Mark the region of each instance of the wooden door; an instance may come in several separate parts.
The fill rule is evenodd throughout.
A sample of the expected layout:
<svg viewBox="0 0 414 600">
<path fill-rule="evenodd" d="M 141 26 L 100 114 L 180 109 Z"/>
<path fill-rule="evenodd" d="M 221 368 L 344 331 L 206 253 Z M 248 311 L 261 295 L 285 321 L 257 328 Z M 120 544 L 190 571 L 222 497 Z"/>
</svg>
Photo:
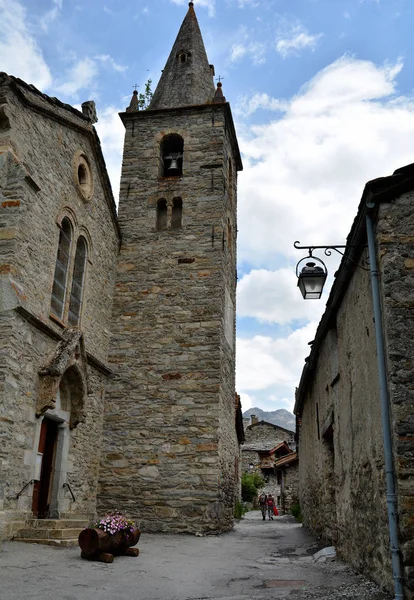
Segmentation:
<svg viewBox="0 0 414 600">
<path fill-rule="evenodd" d="M 53 480 L 55 458 L 58 432 L 58 424 L 54 421 L 50 419 L 44 418 L 42 422 L 37 457 L 38 463 L 37 468 L 39 473 L 38 478 L 34 485 L 33 494 L 32 507 L 33 515 L 38 518 L 47 518 L 49 514 L 49 508 L 51 496 Z"/>
</svg>

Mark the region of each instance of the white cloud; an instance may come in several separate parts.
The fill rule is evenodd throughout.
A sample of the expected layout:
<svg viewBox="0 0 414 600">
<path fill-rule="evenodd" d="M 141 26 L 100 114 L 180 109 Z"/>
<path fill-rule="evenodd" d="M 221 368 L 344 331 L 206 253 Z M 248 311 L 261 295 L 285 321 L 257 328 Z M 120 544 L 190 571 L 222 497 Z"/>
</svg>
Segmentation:
<svg viewBox="0 0 414 600">
<path fill-rule="evenodd" d="M 323 307 L 323 302 L 316 303 L 304 302 L 302 297 L 297 288 L 297 280 L 293 266 L 291 269 L 284 268 L 274 271 L 262 269 L 252 271 L 242 277 L 237 286 L 237 309 L 239 317 L 252 317 L 263 322 L 286 324 L 296 320 L 307 320 L 316 319 L 322 315 Z"/>
<path fill-rule="evenodd" d="M 307 49 L 314 50 L 319 40 L 324 35 L 320 33 L 318 34 L 312 35 L 308 33 L 299 26 L 295 26 L 287 36 L 279 37 L 276 42 L 276 50 L 283 58 L 287 58 L 289 56 L 296 56 L 300 50 Z"/>
<path fill-rule="evenodd" d="M 124 111 L 125 107 L 108 106 L 103 111 L 99 111 L 98 116 L 99 122 L 95 125 L 101 142 L 107 168 L 111 182 L 114 195 L 117 205 L 118 203 L 120 176 L 122 160 L 122 152 L 124 140 L 125 129 L 120 118 L 118 113 Z"/>
<path fill-rule="evenodd" d="M 259 6 L 260 6 L 260 1 L 256 0 L 236 0 L 237 4 L 238 7 L 241 8 L 249 7 L 250 8 L 255 8 Z"/>
<path fill-rule="evenodd" d="M 254 407 L 255 405 L 255 401 L 254 397 L 250 395 L 245 393 L 241 393 L 240 396 L 241 403 L 242 407 L 242 412 L 244 412 L 249 409 Z"/>
<path fill-rule="evenodd" d="M 100 61 L 102 63 L 108 65 L 114 70 L 118 72 L 125 72 L 128 68 L 128 67 L 117 64 L 114 60 L 110 55 L 97 55 L 99 56 L 95 56 L 95 59 Z"/>
<path fill-rule="evenodd" d="M 35 40 L 28 30 L 26 19 L 26 12 L 23 6 L 16 0 L 0 0 L 0 11 L 1 15 L 0 24 L 0 45 L 1 69 L 11 74 L 21 78 L 41 89 L 46 90 L 51 87 L 52 81 L 51 73 Z"/>
<path fill-rule="evenodd" d="M 197 0 L 195 8 L 197 9 L 200 7 L 207 8 L 209 16 L 212 17 L 215 15 L 215 0 Z M 188 5 L 188 0 L 171 0 L 172 3 L 179 5 Z"/>
<path fill-rule="evenodd" d="M 231 62 L 235 62 L 242 58 L 246 54 L 247 50 L 245 44 L 236 43 L 232 45 L 230 52 L 230 60 Z"/>
<path fill-rule="evenodd" d="M 372 63 L 345 56 L 324 69 L 287 103 L 285 111 L 280 119 L 253 128 L 239 137 L 245 169 L 239 176 L 239 258 L 259 266 L 267 265 L 270 255 L 286 255 L 298 259 L 301 255 L 293 249 L 293 241 L 298 240 L 303 244 L 338 244 L 344 241 L 350 227 L 365 183 L 370 179 L 389 174 L 400 166 L 413 162 L 414 116 L 414 98 L 395 98 L 396 78 L 402 67 L 401 62 L 391 65 L 377 66 Z"/>
<path fill-rule="evenodd" d="M 234 111 L 236 114 L 240 114 L 244 116 L 248 116 L 260 109 L 285 112 L 289 107 L 289 102 L 270 97 L 267 93 L 257 93 L 250 97 L 245 96 L 239 99 Z"/>
<path fill-rule="evenodd" d="M 250 56 L 250 57 L 254 65 L 262 64 L 267 61 L 265 55 L 266 51 L 266 47 L 264 44 L 257 42 L 251 42 L 246 44 L 238 43 L 234 43 L 230 50 L 230 62 L 236 62 L 241 59 L 246 55 Z"/>
<path fill-rule="evenodd" d="M 257 392 L 268 390 L 268 396 L 275 401 L 284 398 L 293 397 L 293 392 L 299 381 L 304 359 L 309 353 L 309 347 L 308 342 L 313 340 L 317 323 L 313 320 L 304 327 L 293 332 L 285 338 L 274 339 L 267 336 L 255 336 L 251 338 L 237 338 L 237 361 L 236 376 L 238 393 L 246 393 Z"/>
<path fill-rule="evenodd" d="M 94 82 L 98 74 L 98 69 L 95 61 L 87 57 L 86 57 L 73 66 L 65 76 L 65 82 L 56 88 L 59 93 L 72 97 L 76 97 L 76 96 L 80 90 L 90 87 Z"/>
<path fill-rule="evenodd" d="M 39 24 L 41 28 L 44 32 L 48 31 L 49 27 L 58 17 L 62 8 L 63 3 L 62 0 L 52 0 L 52 8 L 43 15 L 39 20 Z"/>
</svg>

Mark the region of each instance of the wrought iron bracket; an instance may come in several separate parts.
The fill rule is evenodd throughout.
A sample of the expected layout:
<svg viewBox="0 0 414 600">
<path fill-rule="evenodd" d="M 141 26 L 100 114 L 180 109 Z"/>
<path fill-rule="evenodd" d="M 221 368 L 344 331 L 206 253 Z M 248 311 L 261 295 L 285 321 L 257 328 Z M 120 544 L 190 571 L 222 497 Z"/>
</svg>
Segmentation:
<svg viewBox="0 0 414 600">
<path fill-rule="evenodd" d="M 344 257 L 356 266 L 357 266 L 363 270 L 368 271 L 371 269 L 364 267 L 352 259 L 346 254 L 340 250 L 348 247 L 345 245 L 319 245 L 305 246 L 301 246 L 299 241 L 295 241 L 293 245 L 294 245 L 295 249 L 301 249 L 308 250 L 310 256 L 308 257 L 317 258 L 313 256 L 313 252 L 320 249 L 324 251 L 325 256 L 331 256 L 333 250 L 339 254 Z M 352 245 L 347 248 L 361 247 L 363 246 L 352 246 Z"/>
</svg>

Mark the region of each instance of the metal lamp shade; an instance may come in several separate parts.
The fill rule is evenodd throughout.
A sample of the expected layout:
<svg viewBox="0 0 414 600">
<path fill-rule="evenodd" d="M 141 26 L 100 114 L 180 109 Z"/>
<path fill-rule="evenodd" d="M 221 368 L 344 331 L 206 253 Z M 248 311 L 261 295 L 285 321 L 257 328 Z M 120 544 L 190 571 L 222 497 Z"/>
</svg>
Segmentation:
<svg viewBox="0 0 414 600">
<path fill-rule="evenodd" d="M 298 286 L 304 299 L 320 299 L 327 276 L 327 272 L 322 268 L 313 262 L 308 262 L 298 276 Z"/>
</svg>

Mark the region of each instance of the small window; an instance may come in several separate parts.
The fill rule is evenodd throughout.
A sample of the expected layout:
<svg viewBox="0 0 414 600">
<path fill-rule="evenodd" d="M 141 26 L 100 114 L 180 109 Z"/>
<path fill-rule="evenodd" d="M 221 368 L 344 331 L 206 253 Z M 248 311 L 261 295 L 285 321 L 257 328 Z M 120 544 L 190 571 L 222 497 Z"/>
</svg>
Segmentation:
<svg viewBox="0 0 414 600">
<path fill-rule="evenodd" d="M 160 199 L 157 203 L 156 229 L 159 230 L 165 229 L 167 226 L 167 203 L 165 199 Z"/>
<path fill-rule="evenodd" d="M 173 229 L 177 229 L 182 227 L 182 199 L 180 198 L 174 198 L 173 202 L 171 222 L 171 228 Z"/>
<path fill-rule="evenodd" d="M 89 160 L 85 154 L 81 151 L 76 151 L 73 162 L 73 173 L 74 183 L 78 193 L 82 200 L 86 202 L 91 199 L 93 192 L 93 183 L 92 172 L 90 167 Z"/>
<path fill-rule="evenodd" d="M 184 50 L 178 52 L 176 56 L 179 63 L 183 63 L 187 62 L 190 58 L 191 57 L 191 53 Z"/>
<path fill-rule="evenodd" d="M 68 268 L 70 257 L 70 253 L 72 238 L 72 226 L 69 220 L 65 217 L 62 221 L 60 230 L 59 239 L 58 251 L 55 269 L 54 280 L 52 292 L 51 307 L 51 313 L 60 319 L 63 318 L 67 284 L 68 274 Z"/>
<path fill-rule="evenodd" d="M 183 156 L 184 140 L 179 134 L 171 134 L 164 137 L 161 143 L 161 157 L 162 171 L 161 175 L 165 177 L 181 176 L 183 172 Z"/>
<path fill-rule="evenodd" d="M 81 186 L 87 184 L 87 174 L 86 169 L 84 164 L 80 164 L 78 168 L 78 181 Z"/>
<path fill-rule="evenodd" d="M 87 247 L 85 238 L 79 237 L 77 242 L 75 258 L 72 281 L 72 286 L 70 298 L 68 320 L 69 324 L 75 326 L 79 324 L 80 319 L 83 293 L 85 272 L 87 255 Z"/>
</svg>

